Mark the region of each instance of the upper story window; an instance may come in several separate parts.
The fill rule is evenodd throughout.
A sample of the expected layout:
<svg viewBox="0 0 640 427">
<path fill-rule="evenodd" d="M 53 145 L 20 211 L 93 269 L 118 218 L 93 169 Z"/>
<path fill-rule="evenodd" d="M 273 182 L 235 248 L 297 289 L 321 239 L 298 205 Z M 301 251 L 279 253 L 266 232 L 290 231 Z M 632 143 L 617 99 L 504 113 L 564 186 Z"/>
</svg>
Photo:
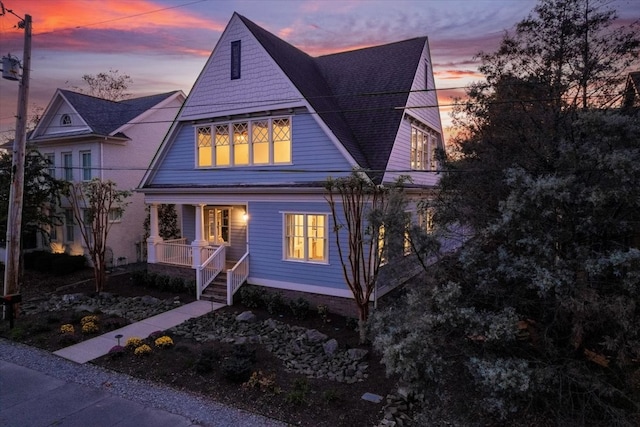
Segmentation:
<svg viewBox="0 0 640 427">
<path fill-rule="evenodd" d="M 437 156 L 436 158 L 437 142 L 438 139 L 434 132 L 429 132 L 419 128 L 412 126 L 411 131 L 411 152 L 410 154 L 411 170 L 437 170 Z"/>
<path fill-rule="evenodd" d="M 327 214 L 322 214 L 285 213 L 284 217 L 285 221 L 284 250 L 285 260 L 328 263 L 327 220 Z"/>
<path fill-rule="evenodd" d="M 291 164 L 291 118 L 274 118 L 256 120 L 227 123 L 198 127 L 196 131 L 196 142 L 197 150 L 196 159 L 198 167 L 211 167 L 242 166 L 276 164 Z"/>
<path fill-rule="evenodd" d="M 69 114 L 63 114 L 61 117 L 60 121 L 60 125 L 63 126 L 71 126 L 72 122 L 71 117 Z"/>
<path fill-rule="evenodd" d="M 231 80 L 240 79 L 241 75 L 241 42 L 242 41 L 239 40 L 231 42 Z"/>
<path fill-rule="evenodd" d="M 82 179 L 85 181 L 89 181 L 92 179 L 91 158 L 91 152 L 81 152 L 82 175 Z"/>
<path fill-rule="evenodd" d="M 45 156 L 47 164 L 47 170 L 49 175 L 54 178 L 56 177 L 55 162 L 55 154 L 51 153 L 45 154 Z"/>
<path fill-rule="evenodd" d="M 72 153 L 64 153 L 62 154 L 63 166 L 63 178 L 68 181 L 73 181 L 73 164 Z"/>
</svg>

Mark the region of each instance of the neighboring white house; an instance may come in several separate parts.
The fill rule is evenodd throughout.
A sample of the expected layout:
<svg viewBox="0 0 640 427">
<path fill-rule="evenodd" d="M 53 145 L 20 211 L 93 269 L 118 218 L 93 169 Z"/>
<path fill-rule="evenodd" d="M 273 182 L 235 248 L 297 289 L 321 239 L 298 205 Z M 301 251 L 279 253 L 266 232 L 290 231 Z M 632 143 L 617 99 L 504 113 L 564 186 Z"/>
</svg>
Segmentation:
<svg viewBox="0 0 640 427">
<path fill-rule="evenodd" d="M 36 148 L 50 163 L 49 173 L 59 179 L 76 182 L 97 178 L 115 181 L 119 190 L 133 190 L 138 184 L 158 147 L 185 100 L 183 91 L 178 91 L 118 101 L 106 100 L 67 90 L 58 89 L 46 109 L 38 125 L 28 137 L 27 143 Z M 114 216 L 107 244 L 111 251 L 109 259 L 114 265 L 142 261 L 143 223 L 146 215 L 143 195 L 135 192 L 128 200 L 129 204 L 122 216 Z M 64 224 L 50 230 L 50 242 L 39 241 L 39 247 L 49 246 L 53 252 L 66 252 L 72 254 L 84 254 L 85 250 L 79 226 L 75 224 L 68 200 L 55 208 L 64 218 Z"/>
</svg>

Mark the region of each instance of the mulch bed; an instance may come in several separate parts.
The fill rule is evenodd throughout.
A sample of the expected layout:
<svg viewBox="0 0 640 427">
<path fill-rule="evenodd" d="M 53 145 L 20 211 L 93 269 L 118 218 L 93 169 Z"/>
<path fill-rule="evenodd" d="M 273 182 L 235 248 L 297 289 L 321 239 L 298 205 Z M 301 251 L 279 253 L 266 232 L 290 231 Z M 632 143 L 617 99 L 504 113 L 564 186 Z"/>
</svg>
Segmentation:
<svg viewBox="0 0 640 427">
<path fill-rule="evenodd" d="M 316 329 L 337 340 L 341 348 L 368 348 L 367 360 L 369 377 L 364 381 L 353 384 L 342 383 L 326 379 L 308 378 L 304 375 L 287 372 L 282 362 L 259 344 L 248 344 L 248 350 L 256 353 L 253 365 L 254 379 L 245 385 L 229 380 L 221 368 L 224 362 L 235 357 L 233 345 L 215 342 L 203 344 L 176 336 L 172 337 L 175 345 L 167 349 L 156 349 L 152 338 L 144 340 L 154 350 L 146 356 L 135 356 L 132 351 L 126 351 L 118 357 L 108 355 L 91 362 L 103 367 L 192 392 L 213 400 L 300 426 L 375 426 L 382 417 L 383 402 L 378 404 L 362 400 L 361 396 L 366 392 L 385 396 L 395 390 L 395 381 L 386 377 L 384 369 L 370 347 L 358 345 L 358 336 L 352 321 L 330 313 L 325 320 L 313 311 L 306 319 L 300 320 L 287 313 L 272 315 L 263 310 L 234 305 L 220 310 L 237 314 L 249 309 L 261 320 L 273 317 L 279 321 L 312 329 Z M 52 351 L 67 345 L 61 337 L 60 324 L 77 322 L 85 313 L 56 312 L 38 316 L 26 316 L 16 319 L 16 328 L 21 332 L 9 331 L 5 321 L 0 324 L 0 335 Z M 91 271 L 85 271 L 70 277 L 58 278 L 26 273 L 22 292 L 25 298 L 43 298 L 52 291 L 60 294 L 82 292 L 90 294 L 94 292 Z M 129 272 L 110 275 L 105 291 L 125 296 L 149 295 L 162 299 L 173 298 L 175 294 L 134 286 Z M 111 316 L 100 320 L 105 326 L 101 332 L 119 327 L 125 320 Z M 192 301 L 194 296 L 180 295 L 183 302 Z"/>
</svg>

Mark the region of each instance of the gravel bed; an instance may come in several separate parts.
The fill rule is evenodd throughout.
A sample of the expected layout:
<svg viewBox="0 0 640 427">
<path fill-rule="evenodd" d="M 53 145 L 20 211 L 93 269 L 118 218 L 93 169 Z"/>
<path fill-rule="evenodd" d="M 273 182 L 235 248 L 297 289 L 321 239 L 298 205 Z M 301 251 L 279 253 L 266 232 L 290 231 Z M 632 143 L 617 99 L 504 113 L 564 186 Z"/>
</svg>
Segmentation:
<svg viewBox="0 0 640 427">
<path fill-rule="evenodd" d="M 191 393 L 175 390 L 169 387 L 108 370 L 91 364 L 77 364 L 44 351 L 0 338 L 0 359 L 18 365 L 41 372 L 58 379 L 108 391 L 112 394 L 146 406 L 164 410 L 188 418 L 197 425 L 208 426 L 279 427 L 287 424 L 258 415 L 217 403 Z"/>
</svg>

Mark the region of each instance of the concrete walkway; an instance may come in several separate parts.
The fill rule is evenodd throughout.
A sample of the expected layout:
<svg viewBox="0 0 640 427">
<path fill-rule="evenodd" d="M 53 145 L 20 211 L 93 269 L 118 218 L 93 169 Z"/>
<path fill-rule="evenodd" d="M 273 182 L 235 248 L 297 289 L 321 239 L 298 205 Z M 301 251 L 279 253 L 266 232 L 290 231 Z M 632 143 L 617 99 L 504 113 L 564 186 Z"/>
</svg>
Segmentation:
<svg viewBox="0 0 640 427">
<path fill-rule="evenodd" d="M 146 338 L 153 332 L 166 330 L 192 318 L 201 316 L 209 312 L 214 311 L 225 305 L 203 300 L 189 303 L 168 311 L 132 324 L 105 334 L 56 351 L 53 354 L 82 364 L 107 354 L 110 349 L 119 343 L 115 335 L 123 335 L 120 339 L 120 345 L 124 346 L 127 339 L 131 337 Z"/>
</svg>

